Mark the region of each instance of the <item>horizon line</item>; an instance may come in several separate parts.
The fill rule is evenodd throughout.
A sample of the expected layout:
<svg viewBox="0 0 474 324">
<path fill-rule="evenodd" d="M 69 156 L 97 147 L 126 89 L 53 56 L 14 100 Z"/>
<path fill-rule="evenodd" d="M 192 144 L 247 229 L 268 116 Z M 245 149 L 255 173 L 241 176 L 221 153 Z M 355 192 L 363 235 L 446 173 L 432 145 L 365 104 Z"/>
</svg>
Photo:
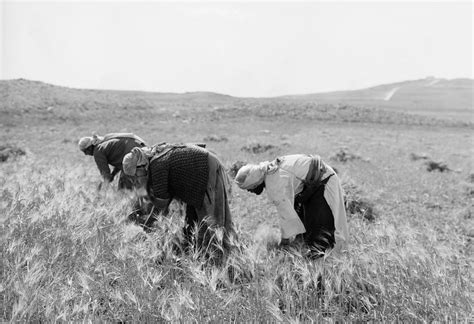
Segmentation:
<svg viewBox="0 0 474 324">
<path fill-rule="evenodd" d="M 271 96 L 237 96 L 230 94 L 206 90 L 196 90 L 180 92 L 158 91 L 154 90 L 126 89 L 100 88 L 86 88 L 56 84 L 40 80 L 35 80 L 19 77 L 21 78 L 5 79 L 0 79 L 0 81 L 20 81 L 22 80 L 30 82 L 37 82 L 53 86 L 78 90 L 106 91 L 121 92 L 131 92 L 154 93 L 159 94 L 180 95 L 198 93 L 207 93 L 238 98 L 254 98 L 259 99 L 289 97 L 324 94 L 365 90 L 381 86 L 406 82 L 411 82 L 425 80 L 443 80 L 447 81 L 460 80 L 469 80 L 474 82 L 474 79 L 467 77 L 463 77 L 447 78 L 431 76 L 426 76 L 426 77 L 414 79 L 407 79 L 399 81 L 394 81 L 386 83 L 380 83 L 361 88 L 335 90 L 316 92 L 286 94 Z"/>
</svg>

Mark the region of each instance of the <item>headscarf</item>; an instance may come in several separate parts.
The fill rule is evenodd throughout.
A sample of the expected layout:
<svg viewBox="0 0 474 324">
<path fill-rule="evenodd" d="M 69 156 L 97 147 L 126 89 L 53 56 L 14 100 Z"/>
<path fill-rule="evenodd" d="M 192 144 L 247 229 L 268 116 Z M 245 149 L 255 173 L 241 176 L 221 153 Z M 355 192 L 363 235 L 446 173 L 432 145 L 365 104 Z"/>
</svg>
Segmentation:
<svg viewBox="0 0 474 324">
<path fill-rule="evenodd" d="M 265 179 L 265 175 L 273 173 L 278 169 L 278 159 L 271 162 L 267 161 L 256 164 L 248 164 L 240 168 L 236 176 L 235 181 L 240 188 L 246 190 L 253 189 L 260 185 Z"/>
<path fill-rule="evenodd" d="M 123 172 L 128 175 L 135 176 L 137 167 L 144 167 L 147 169 L 149 164 L 149 160 L 153 155 L 151 149 L 145 147 L 139 148 L 141 147 L 136 147 L 131 150 L 131 152 L 125 155 L 122 162 Z"/>
<path fill-rule="evenodd" d="M 83 137 L 79 140 L 78 145 L 80 150 L 83 151 L 85 150 L 92 145 L 96 145 L 101 143 L 104 139 L 105 138 L 97 135 L 93 135 L 92 137 Z"/>
</svg>

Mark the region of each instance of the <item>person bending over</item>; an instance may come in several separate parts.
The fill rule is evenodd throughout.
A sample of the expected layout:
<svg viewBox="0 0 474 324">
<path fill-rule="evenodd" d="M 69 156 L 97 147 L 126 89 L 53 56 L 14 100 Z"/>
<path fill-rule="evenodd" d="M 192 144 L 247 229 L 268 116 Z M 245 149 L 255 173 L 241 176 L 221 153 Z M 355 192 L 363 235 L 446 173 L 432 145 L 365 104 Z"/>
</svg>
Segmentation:
<svg viewBox="0 0 474 324">
<path fill-rule="evenodd" d="M 316 258 L 323 255 L 329 249 L 343 247 L 348 240 L 348 231 L 343 192 L 339 178 L 332 168 L 321 160 L 320 156 L 314 155 L 295 154 L 280 157 L 271 162 L 267 161 L 257 164 L 247 164 L 240 168 L 235 179 L 236 184 L 241 188 L 259 195 L 265 188 L 269 199 L 276 207 L 280 221 L 282 244 L 288 244 L 296 238 L 303 238 L 310 249 L 310 256 Z"/>
<path fill-rule="evenodd" d="M 197 247 L 206 248 L 218 231 L 223 231 L 222 241 L 224 249 L 228 250 L 230 246 L 229 237 L 235 234 L 229 207 L 226 187 L 229 183 L 224 167 L 216 156 L 206 149 L 196 145 L 186 144 L 172 144 L 164 143 L 151 148 L 135 148 L 123 158 L 124 171 L 127 175 L 136 176 L 145 188 L 147 197 L 152 203 L 155 212 L 162 212 L 166 214 L 170 203 L 174 198 L 186 204 L 185 226 L 183 230 L 187 241 L 191 240 L 193 227 L 199 227 Z"/>
<path fill-rule="evenodd" d="M 91 137 L 84 137 L 80 139 L 78 145 L 80 150 L 87 155 L 93 156 L 100 173 L 105 183 L 110 183 L 119 172 L 120 174 L 118 184 L 118 189 L 133 189 L 134 185 L 133 178 L 124 174 L 122 171 L 122 163 L 124 156 L 130 152 L 135 147 L 146 147 L 146 142 L 139 137 L 131 133 L 112 133 L 102 136 L 95 135 Z M 110 170 L 109 165 L 114 167 L 113 171 Z M 102 182 L 99 186 L 99 190 L 102 186 Z"/>
</svg>

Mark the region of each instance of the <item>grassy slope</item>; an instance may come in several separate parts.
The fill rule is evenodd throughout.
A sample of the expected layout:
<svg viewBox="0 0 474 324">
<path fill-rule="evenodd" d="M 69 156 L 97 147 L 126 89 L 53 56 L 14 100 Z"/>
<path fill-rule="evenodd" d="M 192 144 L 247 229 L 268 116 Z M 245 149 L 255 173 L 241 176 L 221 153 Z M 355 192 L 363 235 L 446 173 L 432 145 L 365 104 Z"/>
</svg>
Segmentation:
<svg viewBox="0 0 474 324">
<path fill-rule="evenodd" d="M 5 320 L 66 319 L 139 320 L 224 321 L 283 321 L 336 319 L 351 320 L 466 320 L 472 312 L 472 279 L 473 193 L 470 179 L 473 152 L 471 128 L 419 118 L 419 124 L 398 114 L 376 119 L 354 109 L 332 110 L 325 106 L 310 106 L 319 112 L 313 115 L 305 102 L 292 110 L 284 100 L 261 102 L 232 100 L 223 102 L 208 100 L 197 104 L 199 113 L 184 108 L 178 115 L 175 108 L 190 105 L 186 100 L 162 103 L 162 113 L 149 108 L 137 112 L 119 108 L 112 113 L 99 110 L 96 121 L 87 114 L 71 113 L 61 120 L 54 109 L 41 118 L 33 113 L 9 119 L 10 125 L 0 131 L 0 141 L 15 143 L 30 150 L 26 157 L 0 164 L 0 183 L 1 247 L 0 318 Z M 347 253 L 334 255 L 322 262 L 309 262 L 298 257 L 298 251 L 285 252 L 272 248 L 278 236 L 276 213 L 265 197 L 257 197 L 235 188 L 231 207 L 244 253 L 230 257 L 228 265 L 222 269 L 205 268 L 191 256 L 176 255 L 172 248 L 182 217 L 178 209 L 171 220 L 163 219 L 156 233 L 147 235 L 137 228 L 122 222 L 129 209 L 129 197 L 110 190 L 97 194 L 95 187 L 99 178 L 92 160 L 77 152 L 76 138 L 95 130 L 103 133 L 111 131 L 133 131 L 150 142 L 167 141 L 199 142 L 208 135 L 226 136 L 228 141 L 207 143 L 228 166 L 236 160 L 261 161 L 282 154 L 301 152 L 318 153 L 326 160 L 340 148 L 345 147 L 367 159 L 344 163 L 330 161 L 339 169 L 344 183 L 354 183 L 363 191 L 364 197 L 374 203 L 378 216 L 373 224 L 356 215 L 350 216 L 351 244 Z M 409 153 L 425 153 L 434 159 L 440 159 L 459 172 L 428 173 L 420 161 L 410 161 Z M 275 145 L 275 150 L 256 155 L 242 151 L 241 147 L 252 142 Z M 321 272 L 327 290 L 318 298 L 316 289 L 317 277 Z M 237 280 L 229 281 L 228 270 L 232 264 Z"/>
<path fill-rule="evenodd" d="M 441 116 L 458 120 L 467 119 L 472 121 L 473 115 L 473 101 L 474 81 L 470 79 L 451 79 L 453 80 L 441 79 L 428 78 L 424 79 L 381 85 L 366 89 L 350 91 L 344 91 L 296 96 L 290 96 L 291 98 L 299 100 L 315 100 L 322 102 L 349 104 L 356 105 L 360 107 L 376 107 L 394 111 L 400 111 L 426 115 L 431 116 Z M 394 91 L 393 95 L 388 98 L 390 91 Z"/>
</svg>

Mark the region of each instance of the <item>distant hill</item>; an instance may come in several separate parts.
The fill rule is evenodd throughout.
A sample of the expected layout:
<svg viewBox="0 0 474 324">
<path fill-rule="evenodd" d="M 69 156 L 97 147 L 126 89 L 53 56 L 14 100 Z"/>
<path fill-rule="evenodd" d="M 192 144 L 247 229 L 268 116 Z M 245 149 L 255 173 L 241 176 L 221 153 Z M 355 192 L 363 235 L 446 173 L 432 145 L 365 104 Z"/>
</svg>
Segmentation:
<svg viewBox="0 0 474 324">
<path fill-rule="evenodd" d="M 132 120 L 139 116 L 170 116 L 183 113 L 192 114 L 219 109 L 233 109 L 238 115 L 248 108 L 248 113 L 254 113 L 265 110 L 269 116 L 283 112 L 288 115 L 297 116 L 303 111 L 313 116 L 323 113 L 319 118 L 324 119 L 329 115 L 339 114 L 338 118 L 363 121 L 371 119 L 370 115 L 386 112 L 423 115 L 432 118 L 439 118 L 473 123 L 473 103 L 474 79 L 448 79 L 427 78 L 425 79 L 387 84 L 359 90 L 284 96 L 271 98 L 240 98 L 212 92 L 164 93 L 151 92 L 81 89 L 76 89 L 53 85 L 42 82 L 22 79 L 10 80 L 0 80 L 0 111 L 3 120 L 12 119 L 18 120 L 28 117 L 34 120 L 49 120 L 53 118 L 61 120 L 107 119 L 113 116 L 127 117 Z M 350 107 L 351 118 L 341 116 L 344 107 Z M 407 117 L 400 118 L 395 118 L 406 123 Z"/>
<path fill-rule="evenodd" d="M 389 109 L 393 109 L 422 114 L 438 114 L 444 116 L 453 116 L 458 114 L 472 116 L 474 109 L 473 104 L 474 80 L 470 79 L 452 79 L 452 80 L 429 77 L 424 79 L 387 84 L 364 89 L 348 91 L 340 91 L 324 93 L 285 96 L 281 98 L 307 101 L 309 100 L 314 101 L 356 105 L 354 106 L 375 107 Z"/>
<path fill-rule="evenodd" d="M 160 106 L 164 103 L 177 102 L 192 105 L 206 103 L 220 103 L 234 100 L 232 96 L 209 92 L 164 93 L 133 91 L 78 89 L 53 85 L 38 81 L 34 81 L 23 79 L 16 79 L 14 80 L 0 80 L 0 111 L 10 110 L 25 111 L 60 108 L 66 106 L 69 108 L 77 108 L 81 110 L 94 110 L 94 108 L 112 108 L 137 107 L 148 108 Z"/>
</svg>

